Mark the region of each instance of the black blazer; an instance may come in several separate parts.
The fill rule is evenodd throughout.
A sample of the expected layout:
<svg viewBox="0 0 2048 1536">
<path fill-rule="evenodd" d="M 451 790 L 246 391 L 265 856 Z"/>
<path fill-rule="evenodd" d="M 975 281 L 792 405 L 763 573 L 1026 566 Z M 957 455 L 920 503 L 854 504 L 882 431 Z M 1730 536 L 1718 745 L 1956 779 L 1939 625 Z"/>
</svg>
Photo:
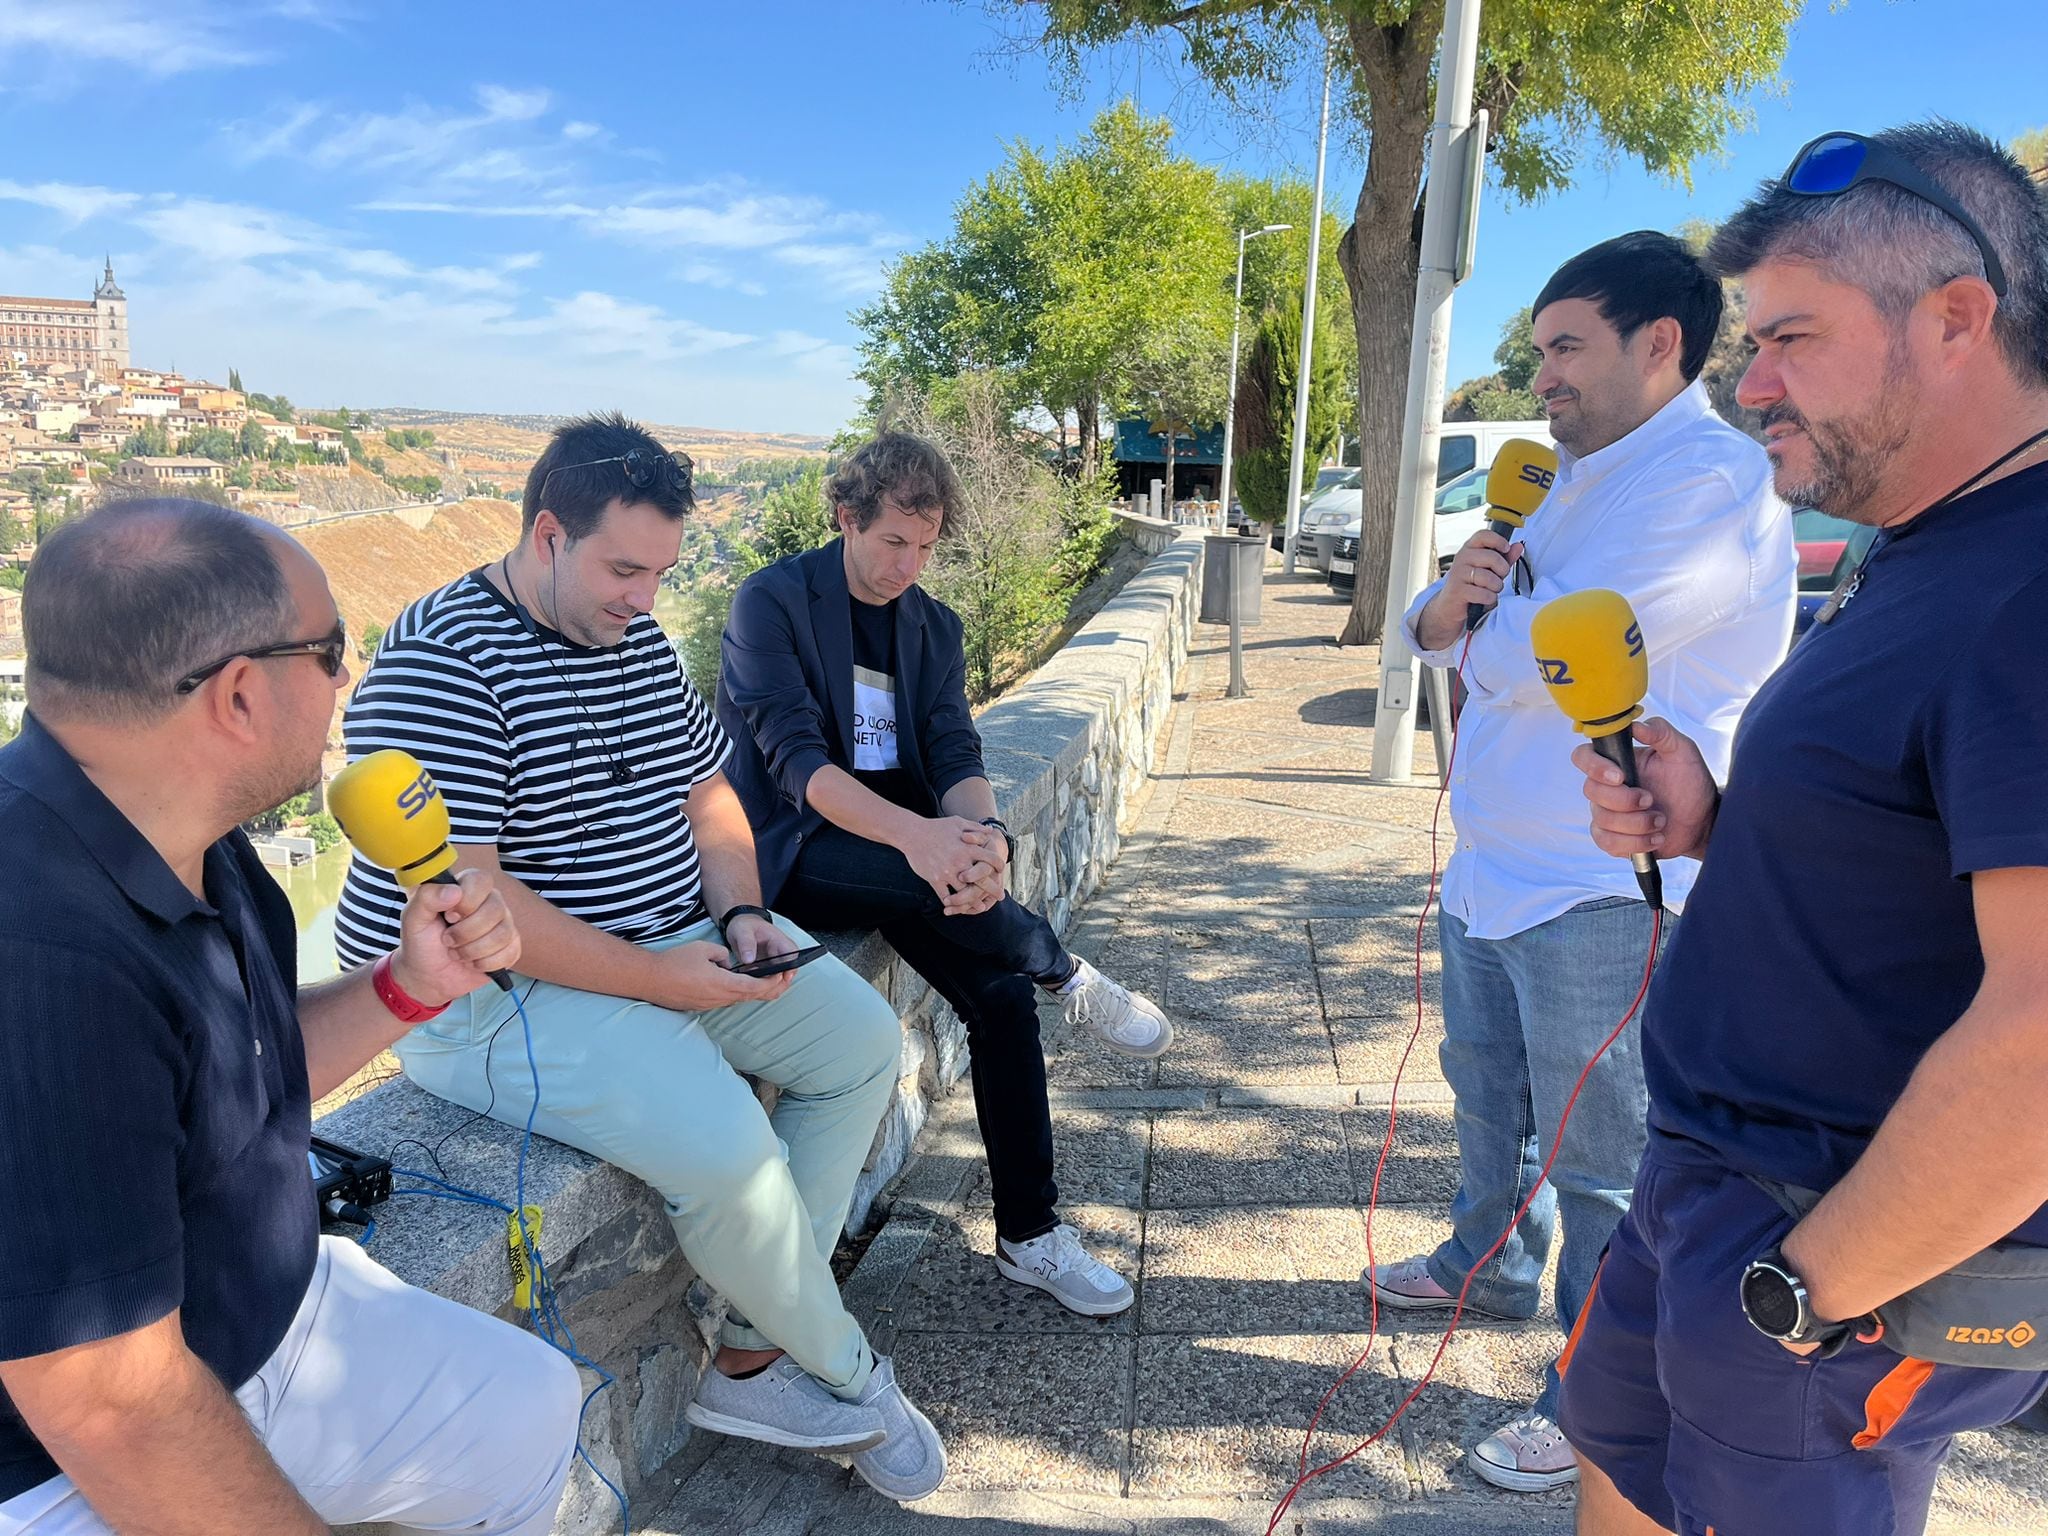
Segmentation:
<svg viewBox="0 0 2048 1536">
<path fill-rule="evenodd" d="M 853 771 L 853 669 L 850 598 L 840 538 L 820 548 L 784 558 L 747 579 L 735 595 L 722 639 L 722 664 L 716 699 L 718 718 L 735 745 L 726 769 L 754 828 L 764 901 L 775 901 L 796 862 L 802 840 L 824 822 L 804 796 L 809 779 L 826 764 Z M 929 814 L 955 784 L 984 774 L 980 740 L 967 705 L 961 621 L 950 609 L 913 585 L 896 601 L 896 693 L 901 767 L 930 799 Z"/>
</svg>

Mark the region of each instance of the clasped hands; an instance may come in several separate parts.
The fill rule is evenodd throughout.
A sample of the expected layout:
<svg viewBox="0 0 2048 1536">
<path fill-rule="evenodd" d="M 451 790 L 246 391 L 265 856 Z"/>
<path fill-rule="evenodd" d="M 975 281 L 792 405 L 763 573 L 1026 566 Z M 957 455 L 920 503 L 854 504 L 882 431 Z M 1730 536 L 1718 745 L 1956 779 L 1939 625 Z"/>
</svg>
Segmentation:
<svg viewBox="0 0 2048 1536">
<path fill-rule="evenodd" d="M 1008 855 L 1008 842 L 998 830 L 954 815 L 927 818 L 901 849 L 914 872 L 934 889 L 946 915 L 972 915 L 988 910 L 1004 897 Z"/>
</svg>

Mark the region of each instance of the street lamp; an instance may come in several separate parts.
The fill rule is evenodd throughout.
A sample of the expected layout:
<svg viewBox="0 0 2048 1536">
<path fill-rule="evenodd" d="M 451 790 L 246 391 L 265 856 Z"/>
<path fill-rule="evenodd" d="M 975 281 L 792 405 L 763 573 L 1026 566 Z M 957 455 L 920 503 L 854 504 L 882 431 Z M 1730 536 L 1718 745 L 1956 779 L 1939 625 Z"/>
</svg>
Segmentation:
<svg viewBox="0 0 2048 1536">
<path fill-rule="evenodd" d="M 1263 235 L 1290 230 L 1291 224 L 1276 223 L 1254 230 L 1239 231 L 1232 333 L 1222 456 L 1219 530 L 1228 531 L 1228 516 L 1231 499 L 1234 427 L 1234 405 L 1238 374 L 1239 344 L 1245 247 L 1249 240 Z"/>
</svg>

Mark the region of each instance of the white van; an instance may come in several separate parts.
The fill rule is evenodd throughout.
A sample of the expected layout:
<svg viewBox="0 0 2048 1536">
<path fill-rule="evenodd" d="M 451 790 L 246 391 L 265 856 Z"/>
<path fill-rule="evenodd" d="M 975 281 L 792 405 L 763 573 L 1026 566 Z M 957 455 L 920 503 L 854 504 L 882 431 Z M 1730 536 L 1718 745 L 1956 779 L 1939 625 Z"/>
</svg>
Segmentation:
<svg viewBox="0 0 2048 1536">
<path fill-rule="evenodd" d="M 1489 468 L 1502 443 L 1515 438 L 1526 438 L 1548 445 L 1551 441 L 1547 420 L 1512 422 L 1445 422 L 1441 430 L 1437 483 L 1439 489 L 1472 470 Z M 1299 549 L 1302 556 L 1313 561 L 1316 570 L 1326 572 L 1337 541 L 1344 536 L 1358 537 L 1361 529 L 1362 489 L 1360 476 L 1356 472 L 1312 501 L 1303 511 Z"/>
</svg>

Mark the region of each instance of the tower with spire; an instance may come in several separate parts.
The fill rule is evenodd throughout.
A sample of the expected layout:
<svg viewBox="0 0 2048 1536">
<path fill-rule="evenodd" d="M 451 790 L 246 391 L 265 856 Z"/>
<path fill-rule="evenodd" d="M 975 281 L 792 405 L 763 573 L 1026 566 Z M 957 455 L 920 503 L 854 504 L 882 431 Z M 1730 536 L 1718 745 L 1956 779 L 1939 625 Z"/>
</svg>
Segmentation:
<svg viewBox="0 0 2048 1536">
<path fill-rule="evenodd" d="M 97 341 L 94 368 L 103 376 L 115 379 L 130 365 L 130 352 L 126 295 L 116 282 L 109 252 L 106 258 L 103 276 L 94 291 L 93 306 L 95 312 Z"/>
</svg>

